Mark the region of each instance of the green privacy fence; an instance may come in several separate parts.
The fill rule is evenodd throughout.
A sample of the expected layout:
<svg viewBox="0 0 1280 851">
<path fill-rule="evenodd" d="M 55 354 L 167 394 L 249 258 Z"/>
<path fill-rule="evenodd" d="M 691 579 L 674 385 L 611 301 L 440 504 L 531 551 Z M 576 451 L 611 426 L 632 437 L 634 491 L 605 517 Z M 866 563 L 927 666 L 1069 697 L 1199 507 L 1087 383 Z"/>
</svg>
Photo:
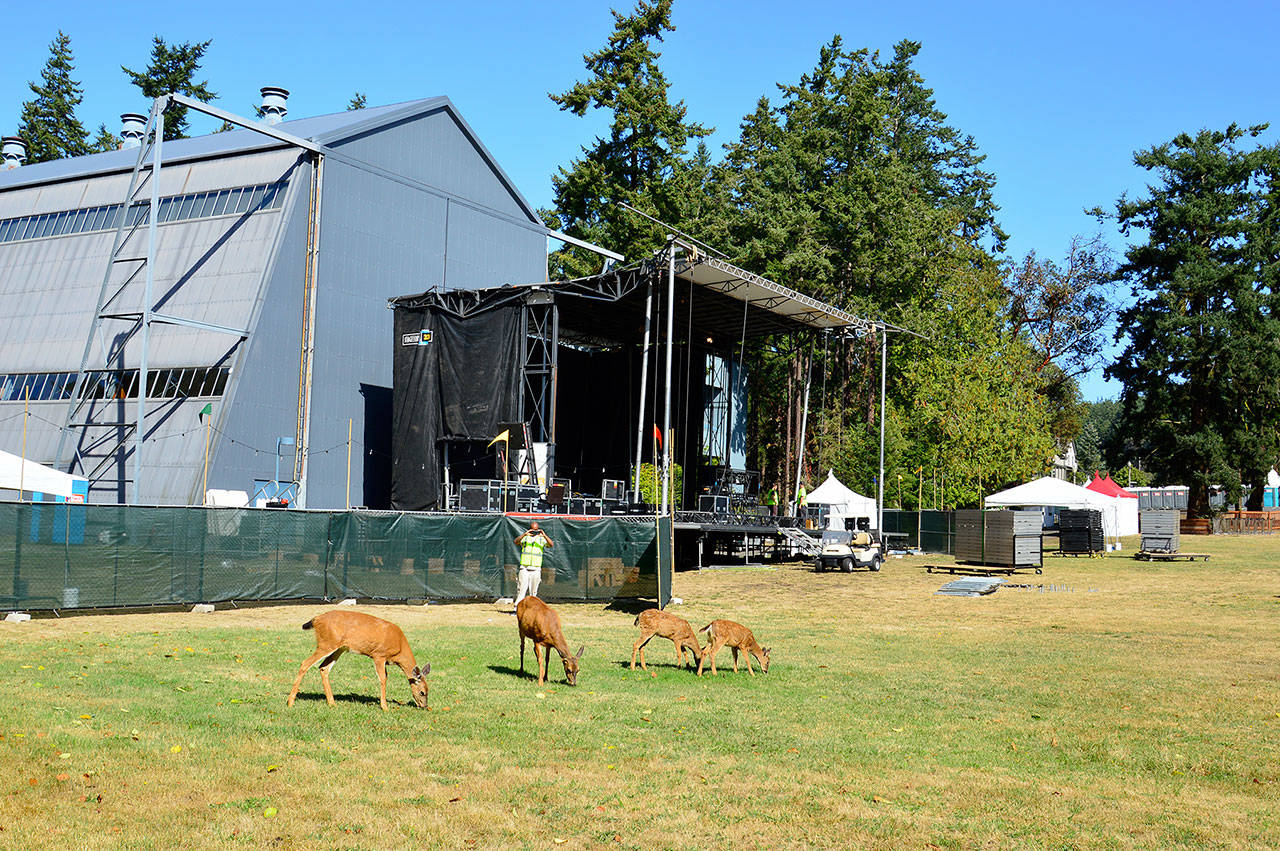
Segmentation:
<svg viewBox="0 0 1280 851">
<path fill-rule="evenodd" d="M 526 519 L 495 515 L 446 515 L 382 512 L 340 512 L 221 508 L 105 506 L 44 503 L 0 503 L 0 609 L 53 609 L 313 598 L 428 599 L 489 599 L 515 595 L 518 558 L 514 538 L 529 525 Z M 654 599 L 664 606 L 670 596 L 670 559 L 659 554 L 671 550 L 669 522 L 660 538 L 654 518 L 605 518 L 588 520 L 538 519 L 556 546 L 546 550 L 539 596 L 549 600 Z"/>
<path fill-rule="evenodd" d="M 917 548 L 929 553 L 944 554 L 953 554 L 955 537 L 955 512 L 937 510 L 911 511 L 886 509 L 883 514 L 885 532 L 890 533 L 888 541 L 891 546 L 903 546 Z"/>
</svg>

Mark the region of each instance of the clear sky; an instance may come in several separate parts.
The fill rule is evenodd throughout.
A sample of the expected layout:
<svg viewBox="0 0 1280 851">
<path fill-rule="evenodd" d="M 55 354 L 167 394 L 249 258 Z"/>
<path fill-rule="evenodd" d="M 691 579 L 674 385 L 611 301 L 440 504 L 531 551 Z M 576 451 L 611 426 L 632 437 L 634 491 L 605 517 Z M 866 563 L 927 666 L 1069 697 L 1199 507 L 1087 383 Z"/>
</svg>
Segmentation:
<svg viewBox="0 0 1280 851">
<path fill-rule="evenodd" d="M 1072 234 L 1092 234 L 1098 227 L 1082 210 L 1099 204 L 1110 208 L 1121 193 L 1142 194 L 1147 175 L 1132 165 L 1132 153 L 1185 131 L 1275 121 L 1280 100 L 1280 5 L 1275 0 L 1039 3 L 1017 2 L 807 2 L 675 0 L 675 31 L 660 48 L 674 97 L 686 101 L 690 118 L 715 127 L 714 148 L 731 139 L 757 99 L 812 68 L 820 46 L 838 32 L 848 45 L 889 51 L 903 37 L 924 45 L 916 64 L 952 124 L 974 137 L 998 180 L 996 194 L 1011 254 L 1060 258 Z M 59 28 L 70 35 L 85 98 L 78 115 L 91 130 L 101 122 L 118 132 L 118 114 L 148 107 L 118 67 L 145 68 L 154 33 L 172 43 L 213 39 L 203 69 L 223 108 L 250 115 L 263 84 L 291 89 L 290 118 L 342 110 L 355 91 L 366 93 L 370 106 L 448 94 L 528 200 L 541 207 L 551 202 L 550 177 L 598 133 L 604 122 L 562 114 L 547 96 L 584 77 L 582 55 L 602 46 L 613 25 L 608 2 L 345 3 L 144 3 L 123 1 L 10 4 L 0 25 L 0 131 L 10 135 Z M 1098 373 L 1082 381 L 1086 400 L 1115 395 Z M 1118 251 L 1122 237 L 1111 228 L 1103 233 Z M 1280 139 L 1280 124 L 1264 138 Z"/>
</svg>

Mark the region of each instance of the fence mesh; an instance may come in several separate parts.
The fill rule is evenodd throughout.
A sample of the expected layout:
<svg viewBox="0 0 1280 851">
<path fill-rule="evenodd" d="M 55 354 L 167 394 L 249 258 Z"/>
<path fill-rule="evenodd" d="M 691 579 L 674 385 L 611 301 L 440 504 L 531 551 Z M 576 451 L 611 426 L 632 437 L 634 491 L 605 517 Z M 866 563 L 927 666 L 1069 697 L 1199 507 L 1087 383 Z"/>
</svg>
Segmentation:
<svg viewBox="0 0 1280 851">
<path fill-rule="evenodd" d="M 39 609 L 132 606 L 202 602 L 354 597 L 378 599 L 491 599 L 516 593 L 518 556 L 514 538 L 529 525 L 526 520 L 498 515 L 443 515 L 215 508 L 106 506 L 41 503 L 0 503 L 0 608 Z M 546 549 L 539 597 L 550 600 L 656 599 L 663 605 L 670 593 L 670 563 L 665 559 L 660 600 L 658 527 L 652 518 L 603 518 L 588 520 L 538 519 L 556 546 Z M 668 550 L 671 532 L 664 527 Z"/>
<path fill-rule="evenodd" d="M 900 533 L 906 537 L 890 539 L 892 544 L 918 548 L 925 552 L 940 554 L 953 554 L 955 538 L 955 512 L 937 510 L 911 511 L 887 509 L 883 512 L 885 531 L 889 533 Z"/>
</svg>

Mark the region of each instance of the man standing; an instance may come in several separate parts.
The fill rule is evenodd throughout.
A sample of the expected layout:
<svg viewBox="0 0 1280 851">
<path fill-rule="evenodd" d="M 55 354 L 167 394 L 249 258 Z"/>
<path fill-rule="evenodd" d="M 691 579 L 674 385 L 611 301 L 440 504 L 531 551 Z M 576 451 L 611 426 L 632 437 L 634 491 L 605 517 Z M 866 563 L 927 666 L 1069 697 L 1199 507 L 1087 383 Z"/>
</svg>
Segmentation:
<svg viewBox="0 0 1280 851">
<path fill-rule="evenodd" d="M 776 487 L 771 487 L 765 494 L 763 500 L 763 504 L 769 508 L 770 515 L 777 515 L 777 492 Z"/>
<path fill-rule="evenodd" d="M 519 577 L 518 591 L 515 601 L 516 605 L 527 596 L 537 596 L 538 588 L 540 583 L 544 548 L 555 545 L 540 528 L 535 520 L 528 529 L 515 539 L 515 543 L 520 550 Z"/>
</svg>

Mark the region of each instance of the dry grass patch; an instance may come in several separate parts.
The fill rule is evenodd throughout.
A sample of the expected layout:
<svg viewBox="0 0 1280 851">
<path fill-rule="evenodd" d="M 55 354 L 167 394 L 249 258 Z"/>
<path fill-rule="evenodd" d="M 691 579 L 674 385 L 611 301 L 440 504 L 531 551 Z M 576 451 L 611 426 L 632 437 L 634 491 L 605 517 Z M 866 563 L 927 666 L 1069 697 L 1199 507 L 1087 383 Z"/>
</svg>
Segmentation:
<svg viewBox="0 0 1280 851">
<path fill-rule="evenodd" d="M 286 606 L 188 614 L 89 616 L 0 626 L 0 846 L 33 847 L 55 842 L 77 847 L 400 847 L 412 845 L 598 847 L 975 847 L 1253 848 L 1280 845 L 1280 702 L 1274 649 L 1280 636 L 1280 539 L 1214 538 L 1184 542 L 1214 553 L 1210 563 L 1150 565 L 1119 557 L 1090 560 L 1050 559 L 1043 577 L 1024 575 L 1013 582 L 1067 586 L 1072 591 L 1006 590 L 977 600 L 935 596 L 948 577 L 924 572 L 925 559 L 892 559 L 881 574 L 817 574 L 802 565 L 676 575 L 677 612 L 698 628 L 716 616 L 739 620 L 775 651 L 769 675 L 732 674 L 727 652 L 718 678 L 676 669 L 672 644 L 656 638 L 647 649 L 652 677 L 628 670 L 635 614 L 598 605 L 561 605 L 567 639 L 587 648 L 577 689 L 566 687 L 558 659 L 545 688 L 517 676 L 519 645 L 514 618 L 487 604 L 361 607 L 401 625 L 421 662 L 432 662 L 430 712 L 415 709 L 398 671 L 389 678 L 390 713 L 380 712 L 371 661 L 348 654 L 333 670 L 337 707 L 325 706 L 317 673 L 309 674 L 293 710 L 283 707 L 293 675 L 314 644 L 300 624 L 327 606 Z"/>
</svg>

